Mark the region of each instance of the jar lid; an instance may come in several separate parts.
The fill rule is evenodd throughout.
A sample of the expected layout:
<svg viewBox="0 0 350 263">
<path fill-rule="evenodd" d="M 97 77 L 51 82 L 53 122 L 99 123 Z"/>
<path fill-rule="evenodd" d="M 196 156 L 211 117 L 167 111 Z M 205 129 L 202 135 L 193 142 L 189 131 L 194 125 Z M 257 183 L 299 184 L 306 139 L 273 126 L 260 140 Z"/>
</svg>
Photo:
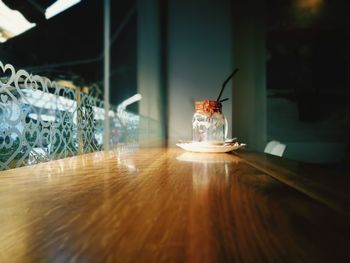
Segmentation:
<svg viewBox="0 0 350 263">
<path fill-rule="evenodd" d="M 201 101 L 196 101 L 195 104 L 195 110 L 198 111 L 208 114 L 218 113 L 222 113 L 222 105 L 219 101 L 211 100 L 203 100 Z"/>
</svg>

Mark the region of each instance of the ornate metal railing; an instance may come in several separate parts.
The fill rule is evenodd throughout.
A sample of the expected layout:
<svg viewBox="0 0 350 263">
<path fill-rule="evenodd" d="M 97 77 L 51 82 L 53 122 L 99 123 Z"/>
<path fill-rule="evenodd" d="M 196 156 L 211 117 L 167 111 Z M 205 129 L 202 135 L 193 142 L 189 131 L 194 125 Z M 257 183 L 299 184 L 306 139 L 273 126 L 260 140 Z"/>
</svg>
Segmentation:
<svg viewBox="0 0 350 263">
<path fill-rule="evenodd" d="M 0 170 L 4 170 L 80 154 L 101 150 L 104 143 L 117 144 L 123 142 L 137 142 L 137 132 L 139 119 L 137 115 L 126 112 L 119 113 L 116 107 L 111 107 L 108 114 L 110 121 L 110 142 L 105 142 L 103 137 L 104 105 L 102 101 L 90 94 L 78 89 L 67 88 L 45 77 L 30 74 L 24 70 L 16 70 L 11 64 L 3 64 L 0 60 Z"/>
</svg>

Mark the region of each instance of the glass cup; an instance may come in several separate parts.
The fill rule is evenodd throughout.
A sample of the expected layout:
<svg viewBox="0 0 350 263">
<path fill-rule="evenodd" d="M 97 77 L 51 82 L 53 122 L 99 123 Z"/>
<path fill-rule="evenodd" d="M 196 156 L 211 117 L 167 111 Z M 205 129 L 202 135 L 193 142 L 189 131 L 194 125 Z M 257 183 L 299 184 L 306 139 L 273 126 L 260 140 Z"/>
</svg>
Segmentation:
<svg viewBox="0 0 350 263">
<path fill-rule="evenodd" d="M 224 144 L 225 140 L 227 136 L 228 129 L 227 120 L 224 116 L 222 112 L 222 105 L 220 102 L 211 100 L 205 100 L 201 101 L 195 101 L 195 112 L 193 116 L 192 122 L 193 134 L 193 142 L 199 142 L 204 144 L 215 145 L 219 145 Z"/>
</svg>

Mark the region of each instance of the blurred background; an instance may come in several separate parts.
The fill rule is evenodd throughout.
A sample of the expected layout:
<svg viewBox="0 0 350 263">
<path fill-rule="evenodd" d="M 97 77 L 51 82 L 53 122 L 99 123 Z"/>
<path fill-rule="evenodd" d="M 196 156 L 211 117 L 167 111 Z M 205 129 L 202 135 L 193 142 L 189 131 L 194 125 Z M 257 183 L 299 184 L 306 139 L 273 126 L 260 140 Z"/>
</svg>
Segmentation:
<svg viewBox="0 0 350 263">
<path fill-rule="evenodd" d="M 345 0 L 264 0 L 201 0 L 123 0 L 110 2 L 110 81 L 109 100 L 112 105 L 118 105 L 135 94 L 141 94 L 141 100 L 128 106 L 129 111 L 144 117 L 140 122 L 141 135 L 140 144 L 145 146 L 174 145 L 179 140 L 191 139 L 192 118 L 194 101 L 204 99 L 216 99 L 224 80 L 237 67 L 241 70 L 226 88 L 222 98 L 230 98 L 224 104 L 224 113 L 229 121 L 229 137 L 238 137 L 239 141 L 247 143 L 249 149 L 264 152 L 269 142 L 277 142 L 286 146 L 280 155 L 297 160 L 322 163 L 349 162 L 350 68 L 349 22 L 350 2 Z M 32 73 L 46 76 L 54 80 L 67 80 L 78 86 L 97 86 L 95 96 L 104 99 L 103 77 L 104 45 L 103 39 L 104 15 L 103 9 L 104 1 L 91 0 L 69 1 L 71 6 L 56 14 L 47 12 L 56 0 L 1 0 L 0 5 L 0 60 Z M 6 8 L 19 11 L 28 22 L 22 30 L 12 26 L 22 24 L 7 16 Z"/>
</svg>

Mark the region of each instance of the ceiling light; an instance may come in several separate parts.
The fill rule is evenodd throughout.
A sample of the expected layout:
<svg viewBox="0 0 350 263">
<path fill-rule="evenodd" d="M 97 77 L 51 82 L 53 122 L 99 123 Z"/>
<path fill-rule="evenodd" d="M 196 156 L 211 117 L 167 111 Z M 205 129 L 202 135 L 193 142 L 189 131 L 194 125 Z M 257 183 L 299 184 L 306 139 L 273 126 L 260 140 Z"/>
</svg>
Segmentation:
<svg viewBox="0 0 350 263">
<path fill-rule="evenodd" d="M 78 3 L 82 1 L 80 0 L 58 0 L 46 9 L 45 14 L 46 19 L 49 19 L 54 16 L 77 4 Z"/>
<path fill-rule="evenodd" d="M 123 110 L 125 110 L 127 106 L 136 102 L 142 99 L 142 98 L 141 94 L 135 94 L 135 95 L 125 100 L 121 103 L 118 106 L 118 111 Z"/>
<path fill-rule="evenodd" d="M 4 42 L 9 39 L 23 33 L 24 32 L 33 27 L 37 24 L 33 23 L 30 23 L 19 11 L 13 10 L 9 8 L 0 0 L 0 42 Z"/>
</svg>

